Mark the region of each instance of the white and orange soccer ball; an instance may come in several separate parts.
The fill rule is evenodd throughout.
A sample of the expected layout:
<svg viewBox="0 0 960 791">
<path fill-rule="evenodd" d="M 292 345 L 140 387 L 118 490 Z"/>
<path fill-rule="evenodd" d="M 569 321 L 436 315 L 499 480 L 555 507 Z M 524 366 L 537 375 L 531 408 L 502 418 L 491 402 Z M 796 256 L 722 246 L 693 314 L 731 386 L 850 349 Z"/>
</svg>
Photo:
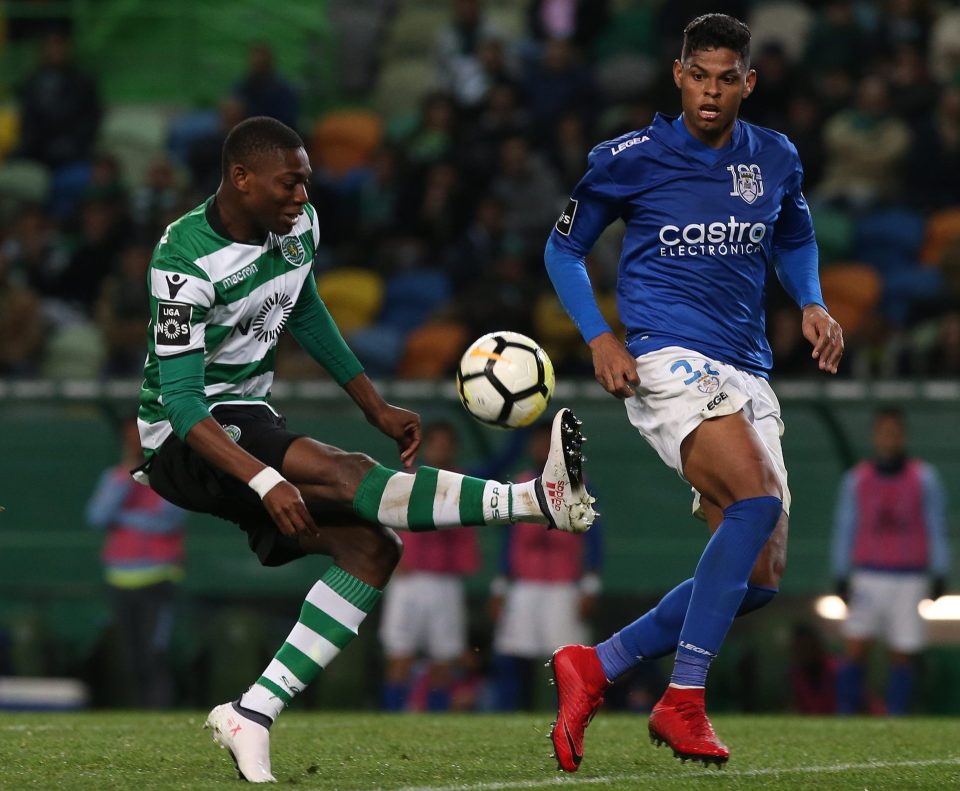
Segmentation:
<svg viewBox="0 0 960 791">
<path fill-rule="evenodd" d="M 529 425 L 543 413 L 552 397 L 555 380 L 553 365 L 544 350 L 530 337 L 511 331 L 496 331 L 483 336 L 475 341 L 462 356 L 456 375 L 458 393 L 461 401 L 469 413 L 479 421 L 498 428 L 513 429 Z"/>
</svg>

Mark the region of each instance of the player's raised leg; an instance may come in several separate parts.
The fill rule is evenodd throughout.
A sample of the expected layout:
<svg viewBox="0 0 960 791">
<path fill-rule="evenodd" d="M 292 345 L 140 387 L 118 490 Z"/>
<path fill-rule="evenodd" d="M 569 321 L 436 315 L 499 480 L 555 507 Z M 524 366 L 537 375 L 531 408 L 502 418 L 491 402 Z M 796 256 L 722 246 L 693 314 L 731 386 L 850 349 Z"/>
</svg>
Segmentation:
<svg viewBox="0 0 960 791">
<path fill-rule="evenodd" d="M 403 530 L 431 530 L 449 527 L 505 524 L 518 521 L 541 522 L 552 528 L 578 533 L 588 530 L 595 518 L 592 499 L 584 487 L 581 474 L 583 438 L 579 421 L 568 408 L 559 410 L 553 421 L 550 450 L 542 476 L 532 481 L 516 484 L 485 480 L 424 466 L 413 473 L 401 472 L 384 467 L 363 454 L 343 452 L 307 438 L 298 439 L 290 447 L 284 460 L 284 475 L 300 489 L 306 503 L 351 505 L 356 515 L 367 522 Z"/>
</svg>

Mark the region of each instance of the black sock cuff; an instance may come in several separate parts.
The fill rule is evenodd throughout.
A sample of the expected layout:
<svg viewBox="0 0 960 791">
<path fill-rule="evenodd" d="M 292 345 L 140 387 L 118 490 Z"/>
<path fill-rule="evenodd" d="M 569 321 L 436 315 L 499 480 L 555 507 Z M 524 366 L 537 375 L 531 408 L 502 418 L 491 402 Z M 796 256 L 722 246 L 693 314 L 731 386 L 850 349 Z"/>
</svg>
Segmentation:
<svg viewBox="0 0 960 791">
<path fill-rule="evenodd" d="M 271 718 L 263 714 L 242 706 L 239 700 L 232 702 L 232 706 L 237 713 L 241 716 L 264 727 L 269 730 L 273 723 Z"/>
</svg>

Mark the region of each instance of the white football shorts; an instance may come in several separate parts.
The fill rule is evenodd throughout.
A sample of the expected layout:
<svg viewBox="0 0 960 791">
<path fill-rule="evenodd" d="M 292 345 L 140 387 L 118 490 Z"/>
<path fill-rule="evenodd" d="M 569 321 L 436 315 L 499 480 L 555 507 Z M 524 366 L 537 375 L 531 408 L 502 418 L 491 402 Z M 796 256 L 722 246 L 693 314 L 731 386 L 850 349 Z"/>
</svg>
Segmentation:
<svg viewBox="0 0 960 791">
<path fill-rule="evenodd" d="M 880 639 L 892 650 L 909 654 L 918 653 L 926 646 L 926 626 L 918 610 L 919 603 L 929 595 L 929 581 L 926 575 L 921 573 L 899 573 L 865 570 L 856 570 L 850 574 L 850 601 L 847 618 L 841 630 L 847 639 Z"/>
<path fill-rule="evenodd" d="M 421 654 L 432 660 L 447 661 L 460 657 L 466 647 L 466 606 L 463 581 L 459 575 L 424 572 L 411 572 L 394 576 L 385 590 L 379 633 L 387 657 L 414 657 Z"/>
<path fill-rule="evenodd" d="M 493 644 L 496 652 L 504 655 L 535 659 L 550 657 L 556 648 L 568 644 L 585 644 L 588 640 L 588 629 L 578 613 L 582 594 L 578 584 L 574 582 L 553 583 L 524 581 L 514 581 L 510 585 L 506 594 L 502 613 L 496 625 Z"/>
<path fill-rule="evenodd" d="M 680 450 L 682 440 L 705 420 L 742 411 L 759 435 L 766 449 L 783 491 L 783 511 L 789 514 L 791 500 L 780 439 L 784 430 L 779 403 L 767 380 L 707 357 L 701 353 L 672 345 L 638 357 L 636 361 L 640 384 L 634 396 L 625 402 L 629 420 L 663 460 L 683 478 Z M 699 494 L 694 490 L 693 513 L 699 511 Z"/>
</svg>

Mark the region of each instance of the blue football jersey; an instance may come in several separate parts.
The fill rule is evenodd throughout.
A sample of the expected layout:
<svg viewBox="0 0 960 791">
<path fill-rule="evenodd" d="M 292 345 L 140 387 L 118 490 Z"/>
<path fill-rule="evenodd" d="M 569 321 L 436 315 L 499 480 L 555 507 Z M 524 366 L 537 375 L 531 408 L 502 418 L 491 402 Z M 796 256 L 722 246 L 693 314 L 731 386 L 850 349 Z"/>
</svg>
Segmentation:
<svg viewBox="0 0 960 791">
<path fill-rule="evenodd" d="M 658 114 L 650 126 L 596 146 L 588 157 L 588 167 L 550 236 L 555 249 L 583 259 L 606 226 L 621 217 L 627 226 L 618 270 L 617 299 L 620 319 L 627 329 L 627 347 L 635 357 L 670 345 L 683 346 L 765 377 L 773 360 L 765 334 L 765 288 L 770 263 L 779 252 L 814 243 L 812 220 L 801 190 L 802 169 L 796 149 L 783 134 L 737 120 L 729 147 L 717 152 L 691 137 L 681 121 Z"/>
</svg>

